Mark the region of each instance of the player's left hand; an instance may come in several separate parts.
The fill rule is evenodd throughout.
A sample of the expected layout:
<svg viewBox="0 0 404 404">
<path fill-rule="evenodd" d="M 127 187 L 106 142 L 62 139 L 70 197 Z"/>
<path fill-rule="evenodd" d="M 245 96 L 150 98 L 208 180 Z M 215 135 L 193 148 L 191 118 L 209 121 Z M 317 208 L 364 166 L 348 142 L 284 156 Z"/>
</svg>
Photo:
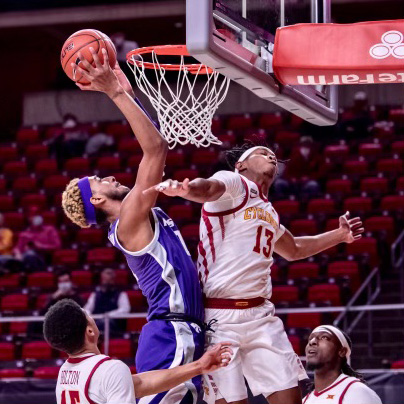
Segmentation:
<svg viewBox="0 0 404 404">
<path fill-rule="evenodd" d="M 231 359 L 233 352 L 230 347 L 232 344 L 229 342 L 223 342 L 215 345 L 207 350 L 204 354 L 198 361 L 200 368 L 200 373 L 203 374 L 210 373 L 220 368 L 228 365 Z"/>
<path fill-rule="evenodd" d="M 343 242 L 352 243 L 357 240 L 361 238 L 364 231 L 363 223 L 359 217 L 357 217 L 350 219 L 350 213 L 347 211 L 344 215 L 340 216 L 339 221 L 340 226 L 339 228 L 343 234 Z"/>
</svg>

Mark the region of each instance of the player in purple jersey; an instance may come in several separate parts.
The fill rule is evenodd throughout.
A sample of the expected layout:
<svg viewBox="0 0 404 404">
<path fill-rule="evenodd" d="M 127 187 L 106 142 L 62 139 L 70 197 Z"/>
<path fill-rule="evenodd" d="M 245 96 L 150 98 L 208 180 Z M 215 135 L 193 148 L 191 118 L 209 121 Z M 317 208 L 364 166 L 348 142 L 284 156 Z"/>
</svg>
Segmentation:
<svg viewBox="0 0 404 404">
<path fill-rule="evenodd" d="M 143 157 L 139 166 L 135 186 L 130 189 L 118 183 L 113 176 L 102 178 L 95 176 L 73 179 L 67 186 L 62 199 L 63 208 L 66 214 L 73 222 L 81 227 L 89 227 L 95 224 L 110 223 L 109 239 L 113 245 L 124 253 L 129 266 L 149 303 L 148 324 L 144 326 L 139 341 L 136 365 L 138 372 L 169 368 L 191 362 L 202 355 L 204 344 L 202 296 L 196 269 L 180 234 L 173 221 L 160 208 L 154 208 L 158 192 L 143 194 L 143 192 L 162 179 L 167 151 L 167 143 L 150 119 L 134 99 L 134 94 L 129 82 L 118 66 L 113 70 L 109 67 L 107 53 L 103 53 L 104 61 L 103 65 L 93 50 L 94 65 L 90 65 L 79 53 L 83 68 L 75 67 L 91 84 L 85 85 L 76 84 L 83 90 L 99 91 L 108 95 L 126 117 L 143 151 Z M 172 403 L 195 403 L 200 388 L 201 380 L 197 377 L 166 392 L 140 399 L 140 403 L 157 403 L 161 401 Z"/>
</svg>

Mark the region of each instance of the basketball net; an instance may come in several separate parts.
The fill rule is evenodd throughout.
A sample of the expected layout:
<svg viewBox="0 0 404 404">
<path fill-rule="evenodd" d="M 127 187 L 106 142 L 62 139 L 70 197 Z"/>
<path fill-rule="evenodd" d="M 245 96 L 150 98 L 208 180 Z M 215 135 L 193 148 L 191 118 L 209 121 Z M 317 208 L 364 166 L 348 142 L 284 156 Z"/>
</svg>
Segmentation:
<svg viewBox="0 0 404 404">
<path fill-rule="evenodd" d="M 229 88 L 230 80 L 214 70 L 199 64 L 185 64 L 184 58 L 186 50 L 182 50 L 182 54 L 160 52 L 163 47 L 152 47 L 151 49 L 145 48 L 138 49 L 128 54 L 128 65 L 134 74 L 137 86 L 149 99 L 157 114 L 161 132 L 167 141 L 171 150 L 178 144 L 185 145 L 189 143 L 201 147 L 207 147 L 212 144 L 221 144 L 221 141 L 211 132 L 212 119 L 219 105 L 224 101 Z M 158 54 L 175 55 L 180 58 L 180 64 L 176 65 L 161 64 L 158 59 Z M 166 71 L 178 70 L 178 76 L 175 83 L 169 83 L 166 78 Z M 154 70 L 156 83 L 151 83 L 145 72 L 149 69 Z M 152 63 L 143 61 L 142 53 L 151 53 Z M 196 86 L 198 79 L 205 77 L 205 83 L 201 86 Z M 169 51 L 175 46 L 166 46 Z"/>
</svg>

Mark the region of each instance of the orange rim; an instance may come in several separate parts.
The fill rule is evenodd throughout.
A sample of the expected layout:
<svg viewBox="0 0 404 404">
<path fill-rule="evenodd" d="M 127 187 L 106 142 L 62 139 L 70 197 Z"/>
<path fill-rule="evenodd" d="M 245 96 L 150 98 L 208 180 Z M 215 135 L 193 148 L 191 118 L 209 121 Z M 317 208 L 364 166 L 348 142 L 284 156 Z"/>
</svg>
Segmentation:
<svg viewBox="0 0 404 404">
<path fill-rule="evenodd" d="M 193 74 L 204 74 L 213 73 L 213 69 L 210 68 L 201 64 L 170 64 L 147 62 L 140 60 L 132 59 L 133 56 L 155 53 L 156 55 L 169 56 L 184 56 L 191 57 L 185 45 L 161 45 L 159 46 L 152 46 L 139 48 L 131 51 L 127 54 L 127 61 L 132 64 L 135 64 L 139 67 L 143 67 L 147 69 L 157 69 L 162 68 L 169 71 L 179 71 L 184 69 Z"/>
</svg>

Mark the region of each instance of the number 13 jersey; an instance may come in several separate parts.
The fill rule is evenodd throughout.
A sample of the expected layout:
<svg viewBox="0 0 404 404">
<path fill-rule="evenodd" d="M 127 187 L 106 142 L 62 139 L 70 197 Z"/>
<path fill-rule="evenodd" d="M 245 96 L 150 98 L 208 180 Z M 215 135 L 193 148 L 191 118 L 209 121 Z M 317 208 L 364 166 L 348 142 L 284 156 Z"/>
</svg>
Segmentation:
<svg viewBox="0 0 404 404">
<path fill-rule="evenodd" d="M 228 171 L 219 171 L 210 178 L 223 182 L 226 188 L 225 192 L 218 200 L 205 203 L 203 207 L 200 228 L 200 242 L 198 248 L 198 266 L 199 276 L 203 286 L 204 293 L 208 298 L 245 299 L 260 297 L 270 299 L 272 292 L 271 275 L 272 256 L 275 243 L 285 233 L 285 228 L 279 222 L 279 216 L 258 185 L 241 175 Z"/>
</svg>

